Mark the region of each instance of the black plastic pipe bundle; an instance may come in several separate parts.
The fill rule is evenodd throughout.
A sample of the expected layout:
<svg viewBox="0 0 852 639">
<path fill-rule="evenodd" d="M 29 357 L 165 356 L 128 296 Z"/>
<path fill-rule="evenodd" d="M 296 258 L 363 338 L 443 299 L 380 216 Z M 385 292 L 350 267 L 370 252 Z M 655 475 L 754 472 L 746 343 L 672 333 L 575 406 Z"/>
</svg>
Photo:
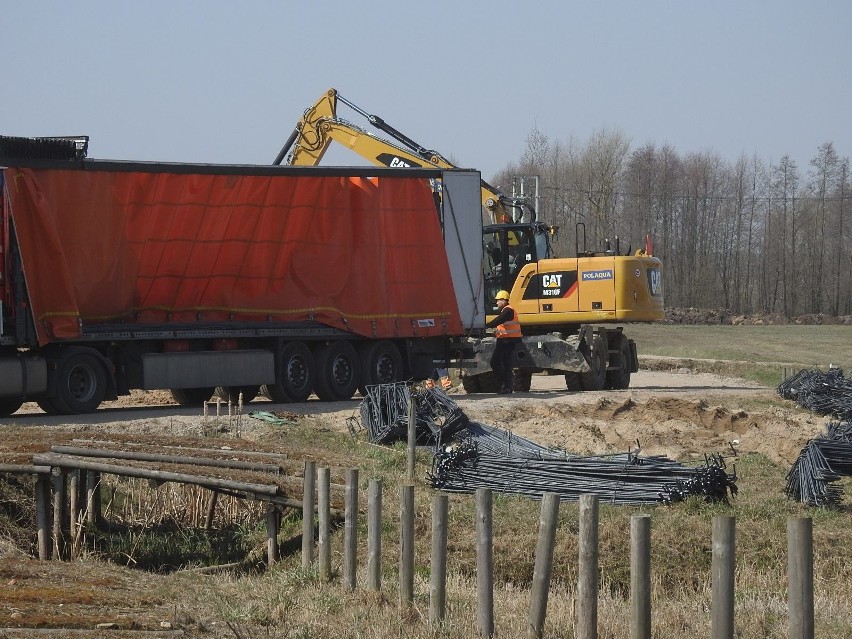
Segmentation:
<svg viewBox="0 0 852 639">
<path fill-rule="evenodd" d="M 803 449 L 787 476 L 786 494 L 791 498 L 809 505 L 817 506 L 838 507 L 842 499 L 842 489 L 834 483 L 844 476 L 852 476 L 852 422 L 832 422 L 827 425 L 825 434 L 809 441 Z"/>
<path fill-rule="evenodd" d="M 852 379 L 845 378 L 842 369 L 834 368 L 827 372 L 803 369 L 791 377 L 781 382 L 777 388 L 778 394 L 785 398 L 794 401 L 799 405 L 821 415 L 833 415 L 842 420 L 852 420 Z"/>
</svg>

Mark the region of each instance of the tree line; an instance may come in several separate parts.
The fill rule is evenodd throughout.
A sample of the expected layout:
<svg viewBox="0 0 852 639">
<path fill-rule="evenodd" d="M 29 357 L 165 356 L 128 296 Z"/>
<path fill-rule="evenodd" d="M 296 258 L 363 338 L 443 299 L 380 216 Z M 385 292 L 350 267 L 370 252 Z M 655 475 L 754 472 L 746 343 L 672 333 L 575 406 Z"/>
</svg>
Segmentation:
<svg viewBox="0 0 852 639">
<path fill-rule="evenodd" d="M 776 313 L 791 317 L 804 314 L 852 315 L 852 189 L 849 158 L 839 156 L 832 142 L 822 144 L 804 169 L 788 156 L 769 164 L 755 155 L 728 162 L 712 151 L 681 154 L 670 146 L 649 143 L 631 151 L 629 140 L 619 131 L 599 130 L 587 140 L 554 141 L 535 128 L 527 137 L 526 149 L 517 163 L 511 163 L 492 180 L 505 192 L 537 197 L 538 219 L 561 228 L 556 243 L 558 256 L 574 255 L 577 244 L 582 249 L 584 236 L 588 250 L 599 250 L 606 238 L 614 245 L 616 236 L 622 253 L 644 247 L 646 234 L 653 239 L 653 252 L 664 264 L 666 305 L 674 307 L 724 308 L 737 313 Z"/>
</svg>

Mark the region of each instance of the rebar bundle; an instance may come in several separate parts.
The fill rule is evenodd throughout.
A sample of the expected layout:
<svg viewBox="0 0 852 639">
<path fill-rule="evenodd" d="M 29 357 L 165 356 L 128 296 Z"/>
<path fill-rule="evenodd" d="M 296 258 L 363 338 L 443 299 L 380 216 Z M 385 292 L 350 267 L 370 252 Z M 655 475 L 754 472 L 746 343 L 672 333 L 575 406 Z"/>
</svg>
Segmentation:
<svg viewBox="0 0 852 639">
<path fill-rule="evenodd" d="M 728 493 L 736 494 L 736 476 L 725 473 L 722 458 L 715 458 L 702 467 L 688 467 L 663 457 L 643 457 L 629 452 L 607 456 L 578 456 L 534 445 L 525 451 L 528 440 L 516 438 L 511 454 L 501 435 L 488 432 L 488 427 L 474 422 L 468 433 L 484 429 L 484 438 L 473 434 L 464 441 L 435 452 L 430 480 L 433 487 L 448 492 L 471 493 L 480 488 L 539 499 L 547 492 L 556 493 L 563 501 L 578 500 L 582 494 L 595 494 L 606 503 L 621 504 L 671 503 L 684 500 L 691 495 L 699 495 L 710 501 L 727 501 Z M 503 453 L 495 450 L 494 441 L 504 448 Z"/>
<path fill-rule="evenodd" d="M 787 476 L 786 492 L 789 497 L 809 505 L 834 507 L 839 506 L 842 498 L 842 489 L 834 483 L 842 476 L 852 476 L 852 422 L 830 422 L 826 427 L 826 434 L 808 441 Z"/>
<path fill-rule="evenodd" d="M 725 472 L 722 457 L 706 459 L 703 467 L 689 467 L 661 456 L 642 457 L 636 453 L 585 456 L 575 455 L 560 449 L 546 447 L 505 430 L 470 420 L 442 389 L 398 383 L 368 387 L 360 408 L 361 425 L 367 430 L 371 442 L 387 444 L 407 439 L 409 402 L 413 399 L 417 440 L 419 444 L 432 446 L 433 464 L 429 479 L 433 487 L 444 491 L 470 493 L 482 488 L 539 499 L 546 492 L 555 492 L 563 500 L 578 500 L 581 494 L 592 493 L 610 503 L 675 503 L 695 494 L 711 501 L 725 501 L 736 493 L 736 475 Z"/>
<path fill-rule="evenodd" d="M 801 406 L 821 415 L 832 415 L 842 420 L 852 420 L 852 379 L 845 379 L 842 369 L 833 368 L 827 372 L 803 369 L 791 377 L 781 382 L 777 388 L 778 394 L 787 399 L 793 400 Z"/>
<path fill-rule="evenodd" d="M 466 427 L 469 422 L 467 417 L 450 397 L 439 389 L 401 383 L 368 386 L 366 396 L 360 406 L 360 423 L 367 431 L 370 442 L 387 444 L 407 439 L 409 416 L 409 402 L 413 397 L 415 410 L 415 424 L 416 438 L 419 443 L 434 445 Z"/>
</svg>

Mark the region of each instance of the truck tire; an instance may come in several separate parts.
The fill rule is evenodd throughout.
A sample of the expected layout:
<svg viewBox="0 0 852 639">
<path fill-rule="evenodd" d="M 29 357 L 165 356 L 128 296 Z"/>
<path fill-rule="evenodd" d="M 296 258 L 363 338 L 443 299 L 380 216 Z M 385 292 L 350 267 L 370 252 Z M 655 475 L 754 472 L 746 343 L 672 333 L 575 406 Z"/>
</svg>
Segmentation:
<svg viewBox="0 0 852 639">
<path fill-rule="evenodd" d="M 173 398 L 176 403 L 182 406 L 199 406 L 210 400 L 214 392 L 214 388 L 210 387 L 201 387 L 197 388 L 189 388 L 171 389 L 170 391 Z"/>
<path fill-rule="evenodd" d="M 216 387 L 215 392 L 225 402 L 229 401 L 233 404 L 238 404 L 240 394 L 242 394 L 244 404 L 251 402 L 256 398 L 260 391 L 260 385 L 254 385 L 252 386 L 238 386 Z"/>
<path fill-rule="evenodd" d="M 608 354 L 607 345 L 605 337 L 600 334 L 595 334 L 591 346 L 590 359 L 589 363 L 590 369 L 588 372 L 580 373 L 580 378 L 583 389 L 589 391 L 603 390 L 606 383 L 606 371 L 608 359 Z"/>
<path fill-rule="evenodd" d="M 315 351 L 316 369 L 316 377 L 314 390 L 319 398 L 324 401 L 338 401 L 351 399 L 359 385 L 360 371 L 361 367 L 357 352 L 352 344 L 347 341 L 336 341 L 321 346 Z"/>
<path fill-rule="evenodd" d="M 606 377 L 606 387 L 610 389 L 620 390 L 629 388 L 631 375 L 630 356 L 630 350 L 628 339 L 623 335 L 612 336 L 610 341 L 615 341 L 610 346 L 615 353 L 615 361 L 618 367 L 607 370 Z"/>
<path fill-rule="evenodd" d="M 73 350 L 68 352 L 59 360 L 57 375 L 57 391 L 52 403 L 65 414 L 83 414 L 93 412 L 98 407 L 105 397 L 107 388 L 106 372 L 100 359 L 94 354 L 80 350 Z"/>
<path fill-rule="evenodd" d="M 52 398 L 43 397 L 36 400 L 37 405 L 48 415 L 60 415 L 65 413 L 65 409 L 60 407 L 55 404 Z"/>
<path fill-rule="evenodd" d="M 8 417 L 15 413 L 24 404 L 22 399 L 9 397 L 0 399 L 0 417 Z"/>
<path fill-rule="evenodd" d="M 316 366 L 314 356 L 308 346 L 302 342 L 289 342 L 282 349 L 278 359 L 279 363 L 279 368 L 276 373 L 276 384 L 266 384 L 262 390 L 269 399 L 277 403 L 298 403 L 305 402 L 313 391 L 316 371 Z"/>
<path fill-rule="evenodd" d="M 403 363 L 401 354 L 395 344 L 389 340 L 379 340 L 379 341 L 363 343 L 358 350 L 361 363 L 361 370 L 359 390 L 362 396 L 366 396 L 366 387 L 371 385 L 388 384 L 403 381 Z"/>
</svg>

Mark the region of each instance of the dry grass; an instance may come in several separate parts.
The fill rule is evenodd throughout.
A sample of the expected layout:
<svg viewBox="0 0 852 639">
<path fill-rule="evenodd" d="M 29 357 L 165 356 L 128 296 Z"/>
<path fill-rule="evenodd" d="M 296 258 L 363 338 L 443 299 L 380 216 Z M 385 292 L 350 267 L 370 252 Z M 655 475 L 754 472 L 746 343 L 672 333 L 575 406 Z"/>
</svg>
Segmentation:
<svg viewBox="0 0 852 639">
<path fill-rule="evenodd" d="M 321 583 L 316 572 L 301 570 L 298 543 L 271 569 L 263 565 L 263 552 L 237 570 L 214 575 L 182 570 L 161 576 L 118 568 L 92 553 L 76 564 L 3 559 L 0 576 L 7 587 L 0 598 L 5 610 L 21 612 L 11 625 L 83 627 L 116 621 L 126 628 L 156 628 L 165 621 L 181 627 L 192 636 L 352 638 L 406 637 L 451 639 L 475 636 L 477 618 L 474 497 L 458 494 L 450 497 L 448 608 L 446 621 L 433 628 L 428 622 L 431 490 L 421 485 L 416 490 L 415 603 L 409 610 L 398 606 L 398 480 L 404 475 L 404 457 L 395 450 L 383 451 L 342 440 L 341 447 L 351 450 L 353 466 L 361 467 L 361 507 L 370 476 L 384 480 L 383 573 L 382 593 L 366 591 L 366 517 L 360 519 L 358 588 L 351 593 L 341 585 L 342 529 L 333 533 L 333 582 Z M 786 499 L 780 492 L 785 471 L 760 456 L 751 456 L 738 461 L 740 496 L 731 504 L 706 504 L 696 500 L 671 507 L 600 507 L 600 564 L 599 637 L 612 638 L 629 635 L 629 526 L 631 514 L 649 512 L 652 520 L 652 600 L 655 637 L 707 637 L 710 632 L 710 577 L 712 517 L 732 514 L 737 520 L 736 608 L 738 636 L 747 639 L 786 635 L 786 524 L 789 517 L 808 515 L 814 518 L 816 634 L 821 637 L 844 639 L 852 634 L 852 560 L 847 537 L 852 510 L 807 509 Z M 540 504 L 525 499 L 494 495 L 494 618 L 498 637 L 525 637 Z M 574 637 L 574 601 L 577 579 L 578 505 L 561 504 L 545 637 Z M 281 542 L 300 530 L 299 516 L 285 517 Z M 263 548 L 265 532 L 260 525 L 244 534 L 257 548 Z M 134 513 L 143 501 L 143 485 L 133 484 Z M 150 493 L 149 517 L 162 498 Z M 426 474 L 426 458 L 421 457 L 418 475 Z M 847 503 L 852 501 L 852 489 L 847 485 Z M 194 503 L 192 493 L 182 497 Z"/>
</svg>

